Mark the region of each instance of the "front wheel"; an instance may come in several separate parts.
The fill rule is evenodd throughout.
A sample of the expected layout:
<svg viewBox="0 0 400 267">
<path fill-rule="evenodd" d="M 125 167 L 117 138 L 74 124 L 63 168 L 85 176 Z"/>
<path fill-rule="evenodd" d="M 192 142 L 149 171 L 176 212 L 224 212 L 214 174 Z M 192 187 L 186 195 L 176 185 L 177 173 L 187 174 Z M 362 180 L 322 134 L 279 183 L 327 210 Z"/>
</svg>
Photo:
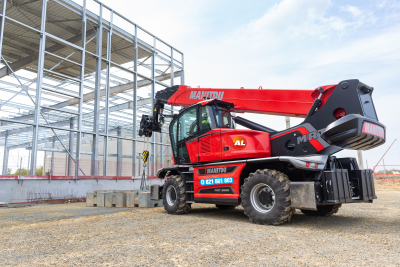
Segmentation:
<svg viewBox="0 0 400 267">
<path fill-rule="evenodd" d="M 167 178 L 166 182 L 164 183 L 163 190 L 163 201 L 164 209 L 170 214 L 185 214 L 189 212 L 191 208 L 191 204 L 185 202 L 185 196 L 184 181 L 180 175 L 175 175 Z"/>
<path fill-rule="evenodd" d="M 249 217 L 250 221 L 260 224 L 273 225 L 279 225 L 284 223 L 290 221 L 292 214 L 290 191 L 290 182 L 286 174 L 284 174 L 275 170 L 263 169 L 265 170 L 258 170 L 254 173 L 251 173 L 249 177 L 244 180 L 244 183 L 241 188 L 241 195 L 242 205 L 244 209 L 244 213 Z"/>
</svg>

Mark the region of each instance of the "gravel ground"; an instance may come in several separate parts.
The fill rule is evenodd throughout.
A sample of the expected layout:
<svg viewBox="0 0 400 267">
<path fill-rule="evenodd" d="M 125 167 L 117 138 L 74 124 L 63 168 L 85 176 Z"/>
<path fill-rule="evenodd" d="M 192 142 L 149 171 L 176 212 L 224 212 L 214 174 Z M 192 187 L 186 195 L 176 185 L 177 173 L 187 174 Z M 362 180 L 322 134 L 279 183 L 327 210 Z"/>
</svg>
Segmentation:
<svg viewBox="0 0 400 267">
<path fill-rule="evenodd" d="M 97 266 L 101 265 L 150 266 L 215 266 L 219 265 L 246 266 L 318 266 L 400 266 L 400 186 L 377 186 L 378 200 L 373 204 L 354 204 L 344 205 L 335 216 L 327 218 L 318 218 L 306 217 L 298 211 L 292 218 L 292 223 L 277 227 L 252 224 L 244 214 L 241 206 L 232 211 L 219 211 L 212 205 L 194 204 L 190 214 L 179 216 L 167 215 L 163 208 L 146 209 L 116 208 L 88 208 L 82 203 L 51 205 L 41 205 L 18 208 L 0 208 L 0 266 L 27 266 L 49 265 L 66 266 L 82 265 Z"/>
</svg>

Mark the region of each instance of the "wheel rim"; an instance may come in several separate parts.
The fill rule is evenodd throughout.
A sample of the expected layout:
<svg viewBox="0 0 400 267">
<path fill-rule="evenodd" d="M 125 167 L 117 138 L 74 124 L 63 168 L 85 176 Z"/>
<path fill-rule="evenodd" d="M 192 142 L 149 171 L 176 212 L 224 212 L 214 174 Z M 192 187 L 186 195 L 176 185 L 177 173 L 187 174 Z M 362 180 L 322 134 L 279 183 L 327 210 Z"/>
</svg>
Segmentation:
<svg viewBox="0 0 400 267">
<path fill-rule="evenodd" d="M 168 205 L 173 206 L 175 204 L 176 198 L 176 191 L 174 186 L 172 185 L 171 185 L 167 188 L 166 197 L 166 198 Z"/>
<path fill-rule="evenodd" d="M 271 187 L 266 184 L 262 183 L 261 183 L 254 186 L 251 191 L 250 198 L 252 206 L 259 212 L 262 213 L 267 213 L 271 211 L 274 206 L 275 202 L 275 194 Z"/>
</svg>

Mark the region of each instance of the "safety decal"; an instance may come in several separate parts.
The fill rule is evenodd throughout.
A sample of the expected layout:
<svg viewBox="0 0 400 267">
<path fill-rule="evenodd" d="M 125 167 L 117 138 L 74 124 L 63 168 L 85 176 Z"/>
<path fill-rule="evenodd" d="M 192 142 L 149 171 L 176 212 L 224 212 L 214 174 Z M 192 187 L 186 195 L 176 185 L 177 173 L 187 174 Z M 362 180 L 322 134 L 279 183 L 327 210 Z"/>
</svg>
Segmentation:
<svg viewBox="0 0 400 267">
<path fill-rule="evenodd" d="M 233 184 L 233 177 L 223 177 L 221 178 L 214 178 L 202 179 L 200 180 L 200 184 L 201 186 L 212 185 Z"/>
</svg>

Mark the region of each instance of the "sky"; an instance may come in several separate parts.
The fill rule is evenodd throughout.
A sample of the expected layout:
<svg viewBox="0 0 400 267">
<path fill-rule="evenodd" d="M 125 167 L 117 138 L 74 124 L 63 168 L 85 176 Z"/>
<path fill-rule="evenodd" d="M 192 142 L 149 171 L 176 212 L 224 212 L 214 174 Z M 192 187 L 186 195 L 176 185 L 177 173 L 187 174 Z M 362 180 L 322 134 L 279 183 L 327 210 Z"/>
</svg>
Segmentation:
<svg viewBox="0 0 400 267">
<path fill-rule="evenodd" d="M 373 98 L 379 121 L 386 125 L 387 137 L 385 144 L 372 150 L 363 152 L 364 166 L 371 168 L 375 165 L 393 141 L 400 138 L 400 120 L 398 116 L 400 109 L 400 89 L 399 85 L 400 71 L 400 1 L 384 0 L 349 0 L 345 1 L 325 0 L 283 0 L 279 1 L 195 0 L 188 1 L 178 0 L 103 0 L 102 2 L 184 53 L 185 75 L 185 84 L 193 87 L 232 88 L 247 88 L 306 89 L 313 89 L 322 85 L 335 84 L 347 79 L 358 79 L 364 83 L 375 88 Z M 243 116 L 273 129 L 282 130 L 286 127 L 284 117 L 249 114 Z M 386 165 L 400 165 L 400 145 L 398 140 L 384 158 Z M 356 151 L 345 150 L 336 155 L 357 157 Z M 301 123 L 302 119 L 291 119 L 291 126 Z M 88 0 L 87 6 L 90 11 L 97 7 Z"/>
<path fill-rule="evenodd" d="M 400 102 L 400 1 L 351 1 L 318 0 L 246 1 L 219 0 L 183 1 L 178 0 L 160 1 L 104 0 L 104 3 L 184 53 L 185 75 L 185 84 L 194 87 L 231 88 L 247 88 L 306 89 L 313 89 L 321 85 L 334 84 L 347 79 L 358 79 L 364 83 L 374 87 L 373 98 L 379 121 L 386 125 L 387 139 L 385 144 L 372 150 L 363 152 L 364 166 L 373 167 L 396 138 L 400 139 L 400 121 L 398 117 Z M 279 130 L 285 129 L 285 122 L 283 117 L 248 114 L 244 116 L 268 127 Z M 384 158 L 386 165 L 400 165 L 400 146 L 397 141 Z M 351 150 L 344 150 L 336 155 L 356 157 L 357 153 Z M 302 119 L 291 119 L 291 126 L 301 123 Z"/>
</svg>

